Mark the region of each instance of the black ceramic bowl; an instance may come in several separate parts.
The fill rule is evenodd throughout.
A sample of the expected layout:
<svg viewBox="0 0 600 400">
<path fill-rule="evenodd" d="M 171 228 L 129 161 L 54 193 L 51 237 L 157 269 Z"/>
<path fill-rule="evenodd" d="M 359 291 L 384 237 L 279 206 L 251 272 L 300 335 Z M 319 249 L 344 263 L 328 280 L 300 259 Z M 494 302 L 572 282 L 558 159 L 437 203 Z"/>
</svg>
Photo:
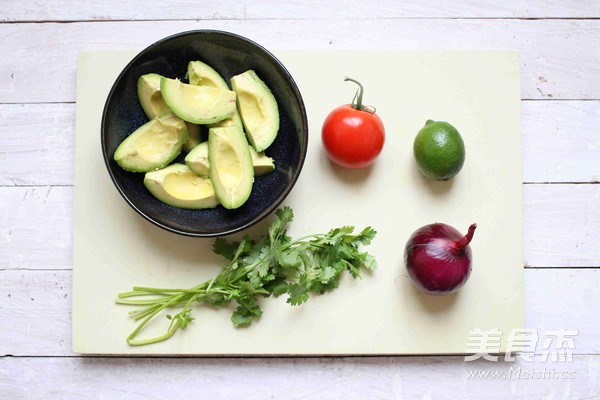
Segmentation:
<svg viewBox="0 0 600 400">
<path fill-rule="evenodd" d="M 220 31 L 198 30 L 177 34 L 161 40 L 147 47 L 132 60 L 119 75 L 108 96 L 102 117 L 101 136 L 103 156 L 111 178 L 124 199 L 142 216 L 158 226 L 173 232 L 189 236 L 206 237 L 226 235 L 248 228 L 274 211 L 291 191 L 301 171 L 307 150 L 308 128 L 306 112 L 301 95 L 292 77 L 283 65 L 263 47 L 239 35 Z M 149 73 L 157 73 L 166 77 L 184 79 L 188 61 L 201 60 L 213 67 L 227 82 L 233 76 L 252 68 L 272 91 L 278 103 L 280 116 L 280 129 L 275 142 L 264 152 L 275 160 L 276 170 L 264 176 L 256 177 L 251 195 L 247 202 L 237 210 L 228 210 L 220 206 L 214 209 L 198 210 L 179 209 L 165 204 L 153 197 L 143 184 L 144 174 L 128 172 L 119 167 L 113 159 L 114 153 L 119 144 L 132 132 L 147 121 L 137 97 L 137 81 L 140 76 Z M 183 154 L 174 162 L 183 162 Z"/>
</svg>

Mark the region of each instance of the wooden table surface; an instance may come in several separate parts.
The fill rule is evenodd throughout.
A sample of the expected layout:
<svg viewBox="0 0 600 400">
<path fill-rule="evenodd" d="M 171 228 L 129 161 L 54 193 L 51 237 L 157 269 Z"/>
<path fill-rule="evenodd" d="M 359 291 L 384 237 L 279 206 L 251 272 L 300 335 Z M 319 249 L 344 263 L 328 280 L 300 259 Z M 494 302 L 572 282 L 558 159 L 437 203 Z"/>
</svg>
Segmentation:
<svg viewBox="0 0 600 400">
<path fill-rule="evenodd" d="M 359 1 L 324 2 L 313 0 L 294 2 L 248 0 L 230 1 L 206 0 L 201 2 L 141 0 L 80 3 L 61 0 L 31 1 L 4 0 L 0 14 L 0 79 L 0 222 L 0 399 L 177 399 L 182 398 L 309 399 L 463 399 L 467 398 L 572 399 L 600 399 L 600 214 L 600 2 L 593 0 L 462 1 L 426 0 L 407 2 L 384 0 L 371 4 Z M 203 28 L 232 31 L 246 36 L 271 49 L 341 48 L 446 49 L 512 49 L 521 53 L 526 327 L 536 329 L 541 336 L 560 329 L 578 330 L 572 362 L 544 361 L 541 347 L 532 361 L 519 359 L 514 363 L 485 361 L 466 362 L 460 356 L 347 358 L 157 358 L 81 357 L 71 352 L 72 209 L 74 155 L 76 58 L 80 50 L 140 49 L 165 36 L 182 31 Z M 491 373 L 471 378 L 472 371 Z M 492 377 L 494 370 L 505 375 Z"/>
</svg>

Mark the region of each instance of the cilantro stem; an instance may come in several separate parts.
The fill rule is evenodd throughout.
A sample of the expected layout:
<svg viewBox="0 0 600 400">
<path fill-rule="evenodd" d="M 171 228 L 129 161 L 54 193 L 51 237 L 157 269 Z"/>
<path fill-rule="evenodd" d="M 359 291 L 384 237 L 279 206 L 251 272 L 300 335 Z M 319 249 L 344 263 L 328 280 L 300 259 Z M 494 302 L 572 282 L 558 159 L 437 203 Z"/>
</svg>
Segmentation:
<svg viewBox="0 0 600 400">
<path fill-rule="evenodd" d="M 152 305 L 157 303 L 166 302 L 169 300 L 154 299 L 140 300 L 123 300 L 119 299 L 115 301 L 117 304 L 128 305 Z"/>
<path fill-rule="evenodd" d="M 134 291 L 141 291 L 153 293 L 161 293 L 182 292 L 192 292 L 198 290 L 203 285 L 197 285 L 196 287 L 184 289 L 180 288 L 170 289 L 160 288 L 138 287 L 134 287 Z"/>
<path fill-rule="evenodd" d="M 176 325 L 174 329 L 170 328 L 166 334 L 158 337 L 140 340 L 135 340 L 136 336 L 153 317 L 171 304 L 175 303 L 182 295 L 179 295 L 169 302 L 162 305 L 148 315 L 128 337 L 127 341 L 129 345 L 136 346 L 154 343 L 170 338 L 175 332 L 179 328 L 179 324 Z"/>
<path fill-rule="evenodd" d="M 195 302 L 203 303 L 218 308 L 236 301 L 237 307 L 230 318 L 234 326 L 244 326 L 261 317 L 262 311 L 258 302 L 259 296 L 278 296 L 287 293 L 289 305 L 298 305 L 307 301 L 311 294 L 321 294 L 337 287 L 341 274 L 347 270 L 355 279 L 368 256 L 371 270 L 377 266 L 372 256 L 358 251 L 359 244 L 369 244 L 377 233 L 369 226 L 357 235 L 353 235 L 353 227 L 347 226 L 331 230 L 326 234 L 312 234 L 293 240 L 286 233 L 287 226 L 294 216 L 289 206 L 276 211 L 278 219 L 273 222 L 266 235 L 256 242 L 245 237 L 239 242 L 229 243 L 223 239 L 216 239 L 213 250 L 228 260 L 213 278 L 191 288 L 156 288 L 135 286 L 132 291 L 120 293 L 115 303 L 137 307 L 128 314 L 136 321 L 141 321 L 126 339 L 130 346 L 138 346 L 160 342 L 170 338 L 180 329 L 184 329 L 193 320 L 191 304 Z M 151 320 L 168 308 L 179 308 L 179 312 L 172 316 L 167 314 L 170 321 L 164 334 L 148 338 L 137 338 Z"/>
</svg>

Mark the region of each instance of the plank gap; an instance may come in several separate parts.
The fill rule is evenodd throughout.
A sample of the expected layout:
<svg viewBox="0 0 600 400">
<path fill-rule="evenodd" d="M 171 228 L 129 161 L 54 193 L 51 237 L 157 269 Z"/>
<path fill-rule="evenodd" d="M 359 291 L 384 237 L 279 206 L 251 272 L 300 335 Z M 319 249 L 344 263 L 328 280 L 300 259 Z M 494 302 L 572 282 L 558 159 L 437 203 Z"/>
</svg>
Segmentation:
<svg viewBox="0 0 600 400">
<path fill-rule="evenodd" d="M 0 21 L 0 25 L 5 24 L 51 24 L 94 23 L 107 23 L 117 22 L 121 23 L 138 22 L 160 22 L 207 21 L 302 21 L 311 20 L 328 21 L 351 20 L 372 20 L 372 19 L 393 21 L 396 20 L 460 20 L 487 21 L 491 20 L 502 21 L 544 21 L 548 20 L 557 21 L 591 21 L 600 20 L 600 17 L 595 16 L 583 17 L 467 17 L 469 16 L 462 17 L 458 16 L 454 17 L 417 17 L 413 16 L 405 17 L 390 17 L 380 16 L 376 18 L 372 17 L 354 17 L 348 16 L 329 18 L 299 17 L 295 18 L 261 17 L 219 17 L 212 16 L 210 17 L 202 18 L 148 19 L 138 18 L 122 19 L 88 19 L 68 20 L 64 19 L 52 20 L 10 20 Z"/>
</svg>

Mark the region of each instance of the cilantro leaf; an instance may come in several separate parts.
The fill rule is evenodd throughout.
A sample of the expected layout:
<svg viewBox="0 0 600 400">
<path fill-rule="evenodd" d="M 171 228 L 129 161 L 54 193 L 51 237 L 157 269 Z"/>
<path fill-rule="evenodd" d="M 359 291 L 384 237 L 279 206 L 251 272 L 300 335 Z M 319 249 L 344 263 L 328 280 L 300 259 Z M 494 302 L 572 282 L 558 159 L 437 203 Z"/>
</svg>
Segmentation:
<svg viewBox="0 0 600 400">
<path fill-rule="evenodd" d="M 347 271 L 353 278 L 359 278 L 361 269 L 374 270 L 377 266 L 375 258 L 368 253 L 359 251 L 359 246 L 371 244 L 377 232 L 369 226 L 356 235 L 353 226 L 346 226 L 332 229 L 325 234 L 317 234 L 294 240 L 285 231 L 294 216 L 291 207 L 283 207 L 276 212 L 267 234 L 255 242 L 245 235 L 239 242 L 229 242 L 223 238 L 216 239 L 212 250 L 227 260 L 215 277 L 187 290 L 177 289 L 172 290 L 141 287 L 134 287 L 133 291 L 120 294 L 117 303 L 133 305 L 141 308 L 131 313 L 135 318 L 143 320 L 135 331 L 129 336 L 128 341 L 131 345 L 140 345 L 153 343 L 168 339 L 179 329 L 184 329 L 192 320 L 190 304 L 195 301 L 219 308 L 227 305 L 234 301 L 237 305 L 231 316 L 232 324 L 236 327 L 248 325 L 261 317 L 262 311 L 258 303 L 260 297 L 288 295 L 287 303 L 294 306 L 302 304 L 309 300 L 311 294 L 322 294 L 339 286 L 341 275 Z M 157 310 L 166 306 L 180 308 L 181 312 L 169 317 L 171 323 L 166 334 L 151 339 L 136 339 L 137 335 L 154 316 Z M 127 298 L 136 296 L 133 300 Z M 142 302 L 137 296 L 142 296 Z"/>
<path fill-rule="evenodd" d="M 213 252 L 217 254 L 222 256 L 228 260 L 233 260 L 234 256 L 237 246 L 235 243 L 229 243 L 223 238 L 217 238 L 213 244 Z"/>
<path fill-rule="evenodd" d="M 330 266 L 326 266 L 322 271 L 320 275 L 319 280 L 324 284 L 328 283 L 329 281 L 337 275 L 336 273 L 336 269 Z"/>
<path fill-rule="evenodd" d="M 269 234 L 269 238 L 272 248 L 274 248 L 280 243 L 278 243 L 280 236 L 284 233 L 285 229 L 289 223 L 293 220 L 293 210 L 287 206 L 279 209 L 275 212 L 277 218 L 273 221 L 268 230 Z"/>
<path fill-rule="evenodd" d="M 308 291 L 306 286 L 298 283 L 297 284 L 289 285 L 287 289 L 288 296 L 287 302 L 291 305 L 299 305 L 307 301 L 309 297 Z"/>
<path fill-rule="evenodd" d="M 365 257 L 363 261 L 363 266 L 368 269 L 371 270 L 373 270 L 377 268 L 377 262 L 375 258 L 371 254 L 365 253 Z"/>
<path fill-rule="evenodd" d="M 356 236 L 355 241 L 363 245 L 369 245 L 375 237 L 377 233 L 374 229 L 370 227 L 367 227 Z"/>
</svg>

